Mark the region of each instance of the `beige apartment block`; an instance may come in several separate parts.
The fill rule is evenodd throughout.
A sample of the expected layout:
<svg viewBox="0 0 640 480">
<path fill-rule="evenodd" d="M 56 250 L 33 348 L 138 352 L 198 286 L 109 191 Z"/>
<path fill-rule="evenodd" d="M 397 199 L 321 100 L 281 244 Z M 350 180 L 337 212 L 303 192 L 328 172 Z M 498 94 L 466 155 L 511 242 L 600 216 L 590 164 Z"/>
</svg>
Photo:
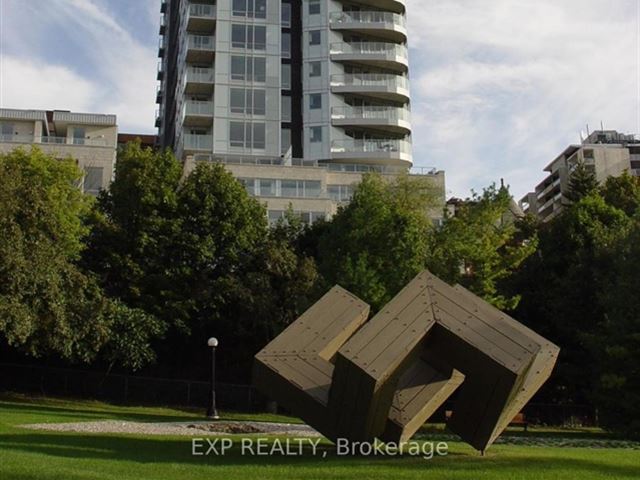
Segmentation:
<svg viewBox="0 0 640 480">
<path fill-rule="evenodd" d="M 581 144 L 569 146 L 544 169 L 548 174 L 546 178 L 536 186 L 535 191 L 527 194 L 520 200 L 520 205 L 525 212 L 537 216 L 541 221 L 546 222 L 556 217 L 568 203 L 566 196 L 568 191 L 571 174 L 577 165 L 582 163 L 594 173 L 598 182 L 603 183 L 609 177 L 621 176 L 625 171 L 634 176 L 640 176 L 640 142 L 632 135 L 621 134 L 612 130 L 600 130 L 592 133 Z"/>
<path fill-rule="evenodd" d="M 351 199 L 355 188 L 365 173 L 376 172 L 391 180 L 408 170 L 403 168 L 395 169 L 391 167 L 372 169 L 362 165 L 334 164 L 324 164 L 312 160 L 286 159 L 268 159 L 258 160 L 250 157 L 243 159 L 220 159 L 205 155 L 187 156 L 184 166 L 185 175 L 192 171 L 197 163 L 215 161 L 223 164 L 245 187 L 250 195 L 266 204 L 270 223 L 276 222 L 290 208 L 307 223 L 312 223 L 320 219 L 328 219 L 337 213 L 339 206 L 348 203 Z M 436 222 L 442 219 L 445 200 L 445 174 L 442 170 L 413 168 L 409 173 L 412 177 L 429 179 L 438 195 L 440 201 L 430 214 L 431 218 Z"/>
<path fill-rule="evenodd" d="M 23 110 L 1 108 L 0 113 L 0 153 L 6 153 L 20 147 L 26 148 L 37 146 L 46 153 L 61 158 L 73 158 L 84 173 L 81 186 L 85 193 L 96 195 L 100 190 L 108 188 L 114 174 L 118 133 L 115 115 L 77 113 L 66 111 Z"/>
</svg>

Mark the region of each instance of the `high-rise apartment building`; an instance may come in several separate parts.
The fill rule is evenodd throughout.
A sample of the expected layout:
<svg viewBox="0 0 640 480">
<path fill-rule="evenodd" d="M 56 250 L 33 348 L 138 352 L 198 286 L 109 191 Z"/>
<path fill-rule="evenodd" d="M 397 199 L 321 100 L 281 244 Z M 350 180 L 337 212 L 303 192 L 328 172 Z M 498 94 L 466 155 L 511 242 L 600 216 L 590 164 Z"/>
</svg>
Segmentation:
<svg viewBox="0 0 640 480">
<path fill-rule="evenodd" d="M 156 121 L 161 146 L 172 148 L 189 169 L 198 161 L 224 162 L 233 173 L 244 181 L 250 193 L 267 200 L 270 210 L 280 212 L 285 199 L 308 217 L 331 215 L 337 204 L 308 212 L 301 199 L 348 199 L 350 186 L 359 180 L 363 172 L 374 171 L 392 175 L 412 167 L 409 80 L 405 0 L 163 0 L 160 34 L 157 101 L 160 105 Z M 442 188 L 444 198 L 444 173 L 429 172 Z M 332 182 L 343 173 L 340 185 Z"/>
<path fill-rule="evenodd" d="M 597 181 L 601 183 L 611 176 L 619 176 L 626 172 L 635 176 L 640 176 L 640 142 L 632 135 L 625 135 L 613 130 L 600 130 L 592 133 L 578 145 L 570 145 L 544 169 L 548 173 L 547 177 L 535 187 L 535 191 L 527 194 L 520 201 L 520 205 L 525 212 L 533 215 L 545 222 L 551 220 L 561 212 L 568 203 L 566 197 L 569 187 L 571 174 L 578 164 L 584 164 L 587 169 L 593 172 Z"/>
</svg>

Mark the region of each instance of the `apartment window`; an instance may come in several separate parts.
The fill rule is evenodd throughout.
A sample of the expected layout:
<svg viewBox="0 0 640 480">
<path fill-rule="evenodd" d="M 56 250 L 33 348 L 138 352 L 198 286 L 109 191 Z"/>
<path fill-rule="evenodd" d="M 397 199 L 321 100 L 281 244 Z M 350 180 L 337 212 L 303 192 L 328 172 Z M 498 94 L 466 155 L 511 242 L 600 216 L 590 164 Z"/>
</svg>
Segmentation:
<svg viewBox="0 0 640 480">
<path fill-rule="evenodd" d="M 283 89 L 290 89 L 291 87 L 291 65 L 289 64 L 282 64 L 281 69 L 281 85 Z"/>
<path fill-rule="evenodd" d="M 264 83 L 266 80 L 266 59 L 262 57 L 232 56 L 231 59 L 231 76 L 232 80 L 237 80 L 253 82 L 259 82 Z"/>
<path fill-rule="evenodd" d="M 14 124 L 10 123 L 4 123 L 0 124 L 0 134 L 3 140 L 11 140 L 14 134 Z"/>
<path fill-rule="evenodd" d="M 282 154 L 286 154 L 289 150 L 291 147 L 291 129 L 287 128 L 282 128 L 281 131 L 281 152 Z"/>
<path fill-rule="evenodd" d="M 290 96 L 282 95 L 281 98 L 281 120 L 284 122 L 291 122 L 292 105 L 292 101 Z"/>
<path fill-rule="evenodd" d="M 232 121 L 230 124 L 230 146 L 234 147 L 250 149 L 264 149 L 266 140 L 265 135 L 265 124 L 258 122 L 236 122 Z"/>
<path fill-rule="evenodd" d="M 318 126 L 314 127 L 310 127 L 310 142 L 313 143 L 317 143 L 322 142 L 323 133 L 322 131 L 322 127 Z"/>
<path fill-rule="evenodd" d="M 309 15 L 313 15 L 322 13 L 321 12 L 321 2 L 318 0 L 310 0 L 308 6 L 308 11 Z"/>
<path fill-rule="evenodd" d="M 353 195 L 353 187 L 350 185 L 327 185 L 327 191 L 329 196 L 333 201 L 338 202 L 343 202 L 350 201 Z"/>
<path fill-rule="evenodd" d="M 103 180 L 103 173 L 104 169 L 101 167 L 86 167 L 83 182 L 83 188 L 84 192 L 93 195 L 97 195 L 102 188 Z"/>
<path fill-rule="evenodd" d="M 283 58 L 290 58 L 291 56 L 291 34 L 289 33 L 284 32 L 283 34 L 282 32 L 281 45 L 281 54 Z"/>
<path fill-rule="evenodd" d="M 265 115 L 266 111 L 266 98 L 265 90 L 260 89 L 230 88 L 230 111 L 233 113 L 237 113 L 251 115 Z"/>
<path fill-rule="evenodd" d="M 281 8 L 281 23 L 283 27 L 290 27 L 291 25 L 291 16 L 292 12 L 291 5 L 290 3 L 282 3 Z"/>
<path fill-rule="evenodd" d="M 321 43 L 321 31 L 319 30 L 314 30 L 309 32 L 309 45 L 320 45 Z"/>
<path fill-rule="evenodd" d="M 310 109 L 314 110 L 315 109 L 321 109 L 322 107 L 322 95 L 320 94 L 311 94 L 309 97 L 310 101 L 309 103 Z"/>
<path fill-rule="evenodd" d="M 276 197 L 276 180 L 268 179 L 258 179 L 258 195 L 264 197 Z"/>
<path fill-rule="evenodd" d="M 87 142 L 85 142 L 86 134 L 86 129 L 82 128 L 74 127 L 73 132 L 73 144 L 76 145 L 83 145 Z"/>
<path fill-rule="evenodd" d="M 318 61 L 314 61 L 309 63 L 309 77 L 320 77 L 322 74 L 322 63 Z"/>
<path fill-rule="evenodd" d="M 233 24 L 231 33 L 232 47 L 237 48 L 260 50 L 266 50 L 266 26 L 244 25 Z"/>
<path fill-rule="evenodd" d="M 233 16 L 242 17 L 264 19 L 266 18 L 266 4 L 267 0 L 233 0 L 232 11 Z"/>
<path fill-rule="evenodd" d="M 594 159 L 594 150 L 590 149 L 585 149 L 584 152 L 584 158 L 587 159 Z"/>
<path fill-rule="evenodd" d="M 253 179 L 243 178 L 239 178 L 238 180 L 245 188 L 245 189 L 250 196 L 255 196 L 255 180 Z"/>
</svg>

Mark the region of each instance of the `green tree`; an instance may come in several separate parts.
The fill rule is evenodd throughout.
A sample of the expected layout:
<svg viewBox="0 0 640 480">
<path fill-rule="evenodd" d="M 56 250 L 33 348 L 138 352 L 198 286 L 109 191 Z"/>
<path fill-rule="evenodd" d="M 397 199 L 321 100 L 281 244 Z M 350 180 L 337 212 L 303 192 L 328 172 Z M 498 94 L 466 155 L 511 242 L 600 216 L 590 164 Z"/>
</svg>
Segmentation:
<svg viewBox="0 0 640 480">
<path fill-rule="evenodd" d="M 519 293 L 508 294 L 500 284 L 507 279 L 517 270 L 524 260 L 536 250 L 537 238 L 530 228 L 526 228 L 526 224 L 511 213 L 512 199 L 507 188 L 492 185 L 480 195 L 474 193 L 472 198 L 460 204 L 453 215 L 446 215 L 442 227 L 436 231 L 432 238 L 431 252 L 427 264 L 433 273 L 452 284 L 458 283 L 480 296 L 500 309 L 514 309 L 520 299 Z"/>
<path fill-rule="evenodd" d="M 565 196 L 567 200 L 574 203 L 591 194 L 597 192 L 599 185 L 595 175 L 595 172 L 583 162 L 578 162 L 570 175 L 568 188 Z"/>
<path fill-rule="evenodd" d="M 136 352 L 119 334 L 117 326 L 131 312 L 121 306 L 115 315 L 115 305 L 104 294 L 93 277 L 79 270 L 77 262 L 83 250 L 88 228 L 83 220 L 88 213 L 91 200 L 82 194 L 77 187 L 82 175 L 72 159 L 56 159 L 35 148 L 29 152 L 19 149 L 0 157 L 0 335 L 8 345 L 35 357 L 55 356 L 72 361 L 93 362 L 108 350 L 114 362 L 138 368 L 152 358 L 147 349 L 151 338 L 158 330 L 150 330 L 148 321 L 139 321 L 142 332 L 138 339 Z M 135 355 L 147 355 L 133 361 Z"/>
<path fill-rule="evenodd" d="M 308 246 L 315 254 L 320 272 L 327 285 L 339 284 L 365 300 L 376 310 L 386 303 L 423 268 L 428 251 L 428 238 L 433 227 L 428 213 L 437 207 L 437 195 L 430 181 L 402 176 L 391 182 L 378 175 L 366 175 L 356 189 L 351 203 L 340 209 L 331 222 L 319 225 L 313 230 L 317 235 L 317 244 Z"/>
<path fill-rule="evenodd" d="M 635 177 L 630 175 L 625 171 L 621 176 L 615 177 L 609 177 L 601 188 L 601 193 L 606 203 L 625 212 L 629 216 L 633 216 L 640 211 L 640 177 Z"/>
<path fill-rule="evenodd" d="M 595 403 L 599 407 L 601 423 L 605 427 L 634 436 L 640 436 L 640 298 L 638 294 L 640 287 L 640 217 L 636 217 L 629 232 L 612 245 L 610 249 L 610 268 L 606 271 L 600 296 L 605 314 L 599 326 L 589 340 L 596 353 L 599 364 L 595 399 Z"/>
</svg>

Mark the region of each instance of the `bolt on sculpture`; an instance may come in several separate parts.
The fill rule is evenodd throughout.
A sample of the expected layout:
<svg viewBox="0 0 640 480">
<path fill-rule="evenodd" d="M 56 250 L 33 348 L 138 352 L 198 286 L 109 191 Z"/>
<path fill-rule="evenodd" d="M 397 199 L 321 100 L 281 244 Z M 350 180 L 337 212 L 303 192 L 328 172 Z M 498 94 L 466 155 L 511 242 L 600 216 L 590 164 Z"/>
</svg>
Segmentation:
<svg viewBox="0 0 640 480">
<path fill-rule="evenodd" d="M 559 351 L 558 347 L 460 286 L 451 287 L 427 271 L 420 274 L 368 322 L 369 305 L 337 285 L 255 356 L 254 384 L 261 391 L 289 409 L 331 440 L 372 441 L 376 438 L 389 442 L 406 441 L 457 390 L 457 394 L 448 427 L 480 452 L 490 446 L 520 410 L 550 376 Z"/>
</svg>

